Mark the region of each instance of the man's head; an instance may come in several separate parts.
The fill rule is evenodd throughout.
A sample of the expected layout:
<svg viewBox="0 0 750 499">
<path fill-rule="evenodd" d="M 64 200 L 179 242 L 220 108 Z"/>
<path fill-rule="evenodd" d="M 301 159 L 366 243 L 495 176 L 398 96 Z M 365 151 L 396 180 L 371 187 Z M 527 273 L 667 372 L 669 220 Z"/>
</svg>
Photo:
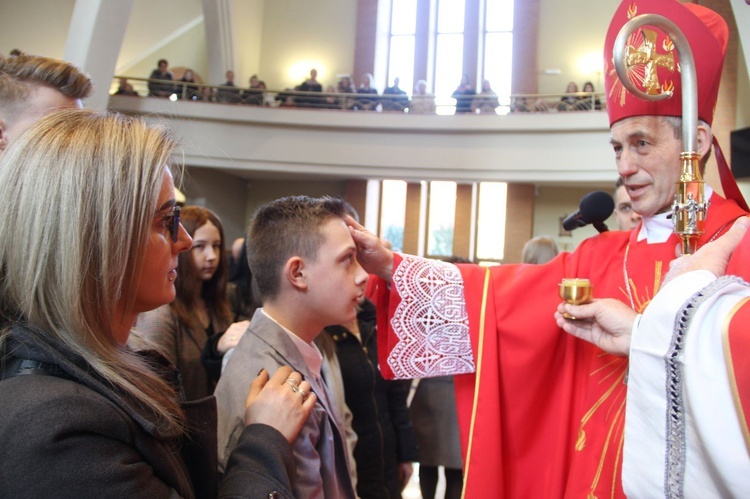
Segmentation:
<svg viewBox="0 0 750 499">
<path fill-rule="evenodd" d="M 226 77 L 227 82 L 233 82 L 235 77 L 234 72 L 231 70 L 227 70 L 225 75 Z"/>
<path fill-rule="evenodd" d="M 614 214 L 618 225 L 619 230 L 631 230 L 635 228 L 641 220 L 641 216 L 633 210 L 631 200 L 621 177 L 618 177 L 615 186 L 614 196 L 615 208 Z"/>
<path fill-rule="evenodd" d="M 308 309 L 298 313 L 308 313 L 313 310 L 320 322 L 330 325 L 347 322 L 356 316 L 355 307 L 363 292 L 367 275 L 356 260 L 356 248 L 344 220 L 346 205 L 342 200 L 328 197 L 314 198 L 303 196 L 292 196 L 279 199 L 260 208 L 256 213 L 249 229 L 247 243 L 249 264 L 264 302 L 277 300 L 286 290 L 292 290 L 309 305 Z"/>
<path fill-rule="evenodd" d="M 642 14 L 658 14 L 675 23 L 685 36 L 692 49 L 696 68 L 700 123 L 697 132 L 696 148 L 703 168 L 710 153 L 713 136 L 711 128 L 728 36 L 728 28 L 723 19 L 716 13 L 696 4 L 681 4 L 675 0 L 624 0 L 614 15 L 605 41 L 605 83 L 612 144 L 615 152 L 619 174 L 631 199 L 634 211 L 646 217 L 668 211 L 672 205 L 681 168 L 680 154 L 684 151 L 681 131 L 682 107 L 682 82 L 677 51 L 672 40 L 658 28 L 647 26 L 632 33 L 625 44 L 633 62 L 628 70 L 632 82 L 646 93 L 661 93 L 672 90 L 672 98 L 657 101 L 643 100 L 629 93 L 620 82 L 613 65 L 613 49 L 615 38 L 624 24 L 631 19 Z"/>
<path fill-rule="evenodd" d="M 94 91 L 91 79 L 74 66 L 66 62 L 49 58 L 23 54 L 8 58 L 0 57 L 0 152 L 25 129 L 33 122 L 57 109 L 82 107 L 81 100 L 89 96 Z"/>
<path fill-rule="evenodd" d="M 158 68 L 160 72 L 166 72 L 168 69 L 168 61 L 165 59 L 160 59 L 157 64 Z"/>
</svg>

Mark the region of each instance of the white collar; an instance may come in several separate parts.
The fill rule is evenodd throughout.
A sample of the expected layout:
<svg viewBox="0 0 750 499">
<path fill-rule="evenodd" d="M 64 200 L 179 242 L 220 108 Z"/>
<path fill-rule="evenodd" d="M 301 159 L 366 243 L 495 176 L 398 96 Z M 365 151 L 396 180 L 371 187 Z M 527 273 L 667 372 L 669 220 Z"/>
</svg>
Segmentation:
<svg viewBox="0 0 750 499">
<path fill-rule="evenodd" d="M 272 321 L 278 325 L 283 331 L 287 333 L 295 345 L 298 349 L 304 360 L 306 365 L 312 374 L 319 378 L 321 375 L 321 368 L 323 360 L 322 354 L 314 343 L 307 343 L 291 331 L 280 324 L 272 317 L 261 308 L 260 311 L 262 313 Z"/>
<path fill-rule="evenodd" d="M 649 217 L 644 217 L 637 237 L 637 241 L 647 240 L 647 244 L 656 244 L 666 242 L 674 232 L 674 227 L 673 222 L 670 216 L 672 212 L 666 212 Z M 712 187 L 705 185 L 704 191 L 705 199 L 710 199 L 713 193 Z"/>
</svg>

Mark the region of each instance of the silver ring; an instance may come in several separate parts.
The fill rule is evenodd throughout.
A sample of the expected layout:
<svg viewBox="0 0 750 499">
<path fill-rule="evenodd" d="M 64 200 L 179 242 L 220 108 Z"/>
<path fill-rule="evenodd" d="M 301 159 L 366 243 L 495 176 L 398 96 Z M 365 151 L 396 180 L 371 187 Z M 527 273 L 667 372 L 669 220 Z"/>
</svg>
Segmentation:
<svg viewBox="0 0 750 499">
<path fill-rule="evenodd" d="M 297 393 L 301 394 L 304 401 L 307 398 L 308 394 L 307 392 L 303 390 L 298 388 L 296 391 Z"/>
<path fill-rule="evenodd" d="M 285 383 L 289 384 L 293 389 L 296 388 L 299 382 L 295 379 L 293 378 L 289 378 L 287 379 L 286 379 Z"/>
</svg>

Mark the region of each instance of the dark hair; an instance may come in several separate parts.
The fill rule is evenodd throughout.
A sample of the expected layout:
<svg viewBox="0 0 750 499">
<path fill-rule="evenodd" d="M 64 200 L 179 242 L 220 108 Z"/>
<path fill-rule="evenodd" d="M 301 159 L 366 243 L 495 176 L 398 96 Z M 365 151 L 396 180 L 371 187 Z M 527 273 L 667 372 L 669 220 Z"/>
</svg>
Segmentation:
<svg viewBox="0 0 750 499">
<path fill-rule="evenodd" d="M 159 66 L 163 63 L 167 65 L 168 65 L 168 61 L 165 59 L 159 59 L 157 65 L 158 66 Z"/>
<path fill-rule="evenodd" d="M 216 271 L 210 280 L 204 281 L 200 279 L 198 270 L 195 265 L 191 250 L 179 254 L 178 277 L 175 281 L 176 298 L 169 306 L 180 322 L 187 325 L 192 329 L 201 329 L 202 327 L 195 313 L 195 305 L 199 297 L 203 299 L 211 321 L 216 320 L 222 329 L 227 327 L 231 321 L 232 316 L 227 294 L 228 264 L 225 253 L 225 238 L 222 223 L 218 216 L 207 208 L 196 206 L 186 206 L 181 209 L 180 218 L 182 225 L 192 238 L 199 228 L 209 222 L 216 226 L 219 231 L 221 242 Z"/>
<path fill-rule="evenodd" d="M 280 289 L 280 278 L 283 267 L 290 257 L 297 256 L 314 259 L 324 239 L 320 226 L 331 217 L 343 218 L 346 213 L 344 202 L 340 199 L 329 197 L 313 198 L 305 196 L 291 196 L 279 199 L 264 205 L 256 211 L 248 232 L 247 245 L 249 265 L 256 282 L 263 301 L 277 297 Z"/>
</svg>

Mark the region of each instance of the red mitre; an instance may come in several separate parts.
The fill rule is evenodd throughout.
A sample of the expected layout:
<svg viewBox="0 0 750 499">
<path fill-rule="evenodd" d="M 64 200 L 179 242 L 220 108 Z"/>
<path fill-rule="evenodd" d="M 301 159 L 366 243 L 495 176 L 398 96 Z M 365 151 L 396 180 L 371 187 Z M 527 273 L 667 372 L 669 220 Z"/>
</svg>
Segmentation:
<svg viewBox="0 0 750 499">
<path fill-rule="evenodd" d="M 674 23 L 680 30 L 690 45 L 696 70 L 698 111 L 698 118 L 711 125 L 716 105 L 729 33 L 725 20 L 717 13 L 697 4 L 681 4 L 675 0 L 624 0 L 615 12 L 606 36 L 604 52 L 605 90 L 610 126 L 619 120 L 631 117 L 649 115 L 682 117 L 682 83 L 680 62 L 677 50 L 670 38 L 660 29 L 646 25 L 631 33 L 626 44 L 631 61 L 628 73 L 631 82 L 644 93 L 659 94 L 670 90 L 674 93 L 671 98 L 658 101 L 645 100 L 635 96 L 625 89 L 616 72 L 613 60 L 613 49 L 616 38 L 623 26 L 634 17 L 645 14 L 661 15 Z M 750 211 L 731 173 L 715 136 L 713 141 L 722 187 L 727 198 L 735 200 L 745 211 Z M 649 64 L 652 71 L 646 71 Z"/>
<path fill-rule="evenodd" d="M 674 91 L 671 98 L 658 101 L 643 100 L 629 93 L 619 80 L 613 62 L 613 48 L 615 40 L 622 26 L 634 17 L 645 14 L 658 14 L 673 22 L 685 36 L 692 50 L 697 75 L 698 93 L 698 117 L 710 125 L 713 119 L 729 33 L 727 24 L 718 14 L 697 4 L 681 4 L 675 0 L 624 0 L 614 15 L 606 37 L 604 53 L 605 87 L 610 124 L 625 118 L 645 115 L 682 116 L 682 85 L 678 52 L 672 41 L 658 28 L 647 26 L 638 29 L 631 34 L 626 44 L 634 62 L 628 71 L 630 79 L 636 87 L 647 93 L 657 94 L 670 90 Z M 649 79 L 644 60 L 647 56 L 651 60 L 650 65 L 657 70 Z"/>
</svg>

